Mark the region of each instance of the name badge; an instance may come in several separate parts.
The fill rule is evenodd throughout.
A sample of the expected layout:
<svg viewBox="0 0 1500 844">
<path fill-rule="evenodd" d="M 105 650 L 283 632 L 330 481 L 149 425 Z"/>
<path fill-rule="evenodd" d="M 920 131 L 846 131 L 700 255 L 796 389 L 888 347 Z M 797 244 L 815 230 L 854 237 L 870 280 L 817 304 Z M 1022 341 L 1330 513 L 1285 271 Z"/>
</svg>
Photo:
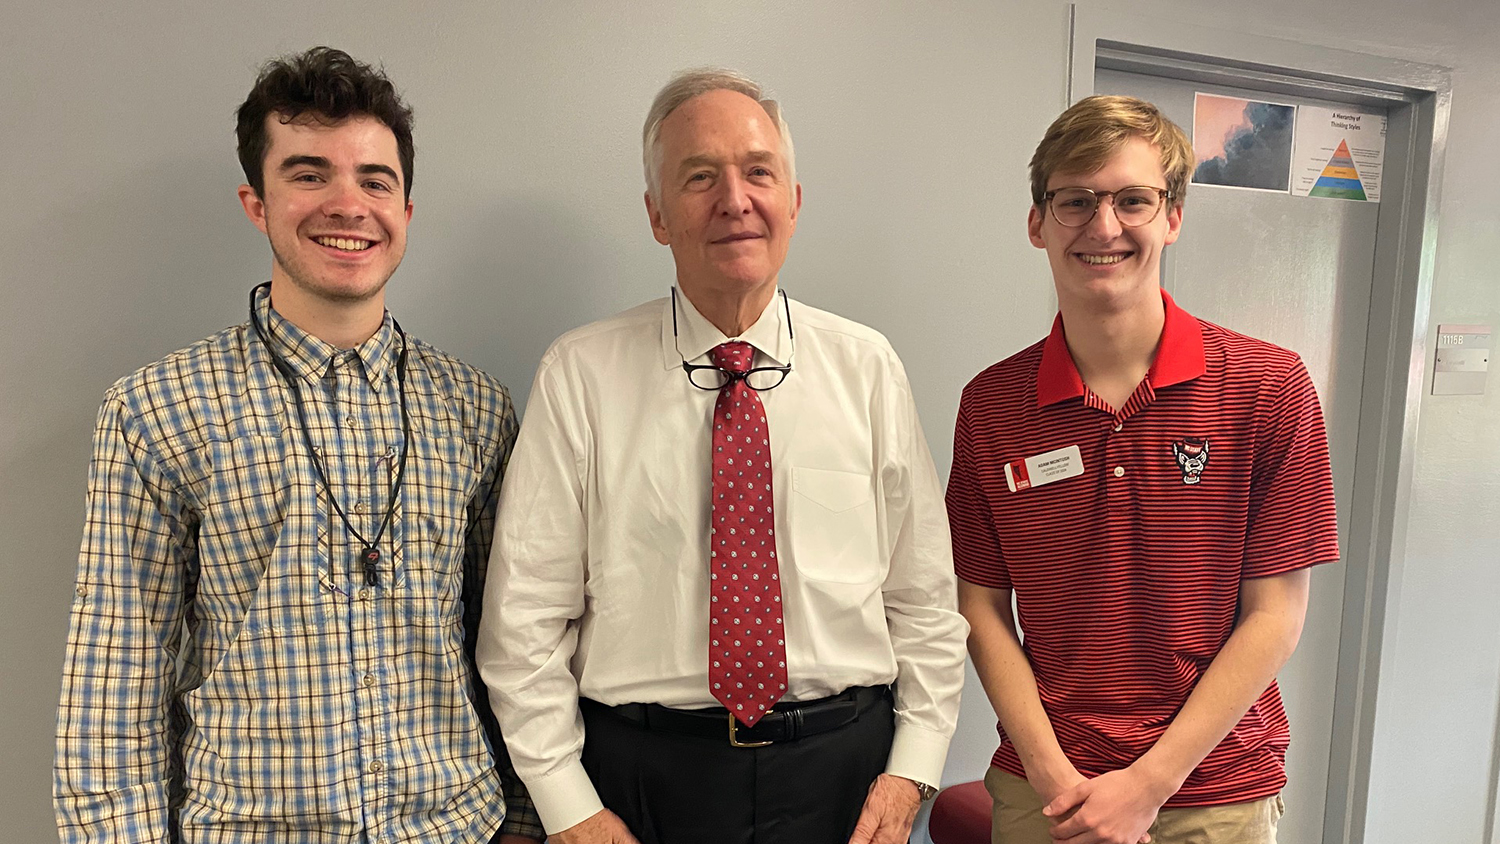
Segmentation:
<svg viewBox="0 0 1500 844">
<path fill-rule="evenodd" d="M 1012 493 L 1030 488 L 1037 487 L 1083 474 L 1084 470 L 1079 446 L 1073 445 L 1043 453 L 1035 456 L 1007 463 L 1004 468 L 1008 487 Z"/>
</svg>

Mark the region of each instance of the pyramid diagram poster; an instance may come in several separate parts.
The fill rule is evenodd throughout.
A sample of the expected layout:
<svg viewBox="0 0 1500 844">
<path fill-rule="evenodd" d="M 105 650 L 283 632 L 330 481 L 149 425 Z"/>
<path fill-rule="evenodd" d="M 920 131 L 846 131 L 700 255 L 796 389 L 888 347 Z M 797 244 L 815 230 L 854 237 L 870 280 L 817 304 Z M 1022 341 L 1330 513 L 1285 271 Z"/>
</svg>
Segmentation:
<svg viewBox="0 0 1500 844">
<path fill-rule="evenodd" d="M 1294 142 L 1292 191 L 1293 195 L 1371 202 L 1379 202 L 1385 145 L 1386 116 L 1378 113 L 1304 105 L 1299 108 Z"/>
</svg>

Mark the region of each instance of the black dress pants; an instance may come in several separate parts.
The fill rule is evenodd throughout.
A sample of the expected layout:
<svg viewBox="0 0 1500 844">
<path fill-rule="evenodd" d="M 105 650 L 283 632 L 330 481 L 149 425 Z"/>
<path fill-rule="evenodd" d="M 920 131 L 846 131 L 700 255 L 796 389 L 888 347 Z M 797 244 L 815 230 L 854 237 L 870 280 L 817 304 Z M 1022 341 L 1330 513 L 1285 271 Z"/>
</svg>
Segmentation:
<svg viewBox="0 0 1500 844">
<path fill-rule="evenodd" d="M 824 733 L 758 748 L 733 747 L 728 743 L 726 718 L 725 738 L 714 739 L 648 729 L 595 704 L 583 706 L 586 734 L 582 761 L 605 807 L 618 814 L 642 844 L 845 844 L 852 833 L 872 781 L 885 769 L 895 729 L 890 693 L 886 693 L 853 722 Z"/>
</svg>

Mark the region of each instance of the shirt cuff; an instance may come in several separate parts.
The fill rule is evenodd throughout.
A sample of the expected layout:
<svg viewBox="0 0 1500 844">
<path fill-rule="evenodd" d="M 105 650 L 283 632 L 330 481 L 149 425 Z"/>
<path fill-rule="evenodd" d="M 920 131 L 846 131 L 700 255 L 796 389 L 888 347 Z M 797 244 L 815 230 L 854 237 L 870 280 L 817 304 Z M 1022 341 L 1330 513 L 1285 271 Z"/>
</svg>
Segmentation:
<svg viewBox="0 0 1500 844">
<path fill-rule="evenodd" d="M 951 737 L 911 724 L 903 724 L 898 721 L 886 769 L 886 773 L 935 787 L 940 787 L 942 773 Z"/>
<path fill-rule="evenodd" d="M 581 762 L 575 758 L 556 771 L 540 778 L 526 780 L 526 786 L 543 825 L 549 833 L 556 833 L 580 823 L 603 809 L 602 803 Z"/>
</svg>

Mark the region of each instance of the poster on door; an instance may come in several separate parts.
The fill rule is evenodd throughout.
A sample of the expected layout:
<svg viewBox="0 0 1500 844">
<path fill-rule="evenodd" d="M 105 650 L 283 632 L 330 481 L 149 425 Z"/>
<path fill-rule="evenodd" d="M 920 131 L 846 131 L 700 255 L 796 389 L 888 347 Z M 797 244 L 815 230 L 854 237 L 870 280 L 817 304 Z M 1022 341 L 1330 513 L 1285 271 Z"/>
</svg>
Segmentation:
<svg viewBox="0 0 1500 844">
<path fill-rule="evenodd" d="M 1192 144 L 1197 157 L 1191 183 L 1198 184 L 1286 193 L 1289 189 L 1294 127 L 1297 121 L 1296 106 L 1195 92 Z"/>
<path fill-rule="evenodd" d="M 1300 107 L 1296 130 L 1293 157 L 1293 195 L 1368 202 L 1379 202 L 1387 123 L 1386 115 L 1343 108 L 1329 108 L 1306 105 Z"/>
</svg>

